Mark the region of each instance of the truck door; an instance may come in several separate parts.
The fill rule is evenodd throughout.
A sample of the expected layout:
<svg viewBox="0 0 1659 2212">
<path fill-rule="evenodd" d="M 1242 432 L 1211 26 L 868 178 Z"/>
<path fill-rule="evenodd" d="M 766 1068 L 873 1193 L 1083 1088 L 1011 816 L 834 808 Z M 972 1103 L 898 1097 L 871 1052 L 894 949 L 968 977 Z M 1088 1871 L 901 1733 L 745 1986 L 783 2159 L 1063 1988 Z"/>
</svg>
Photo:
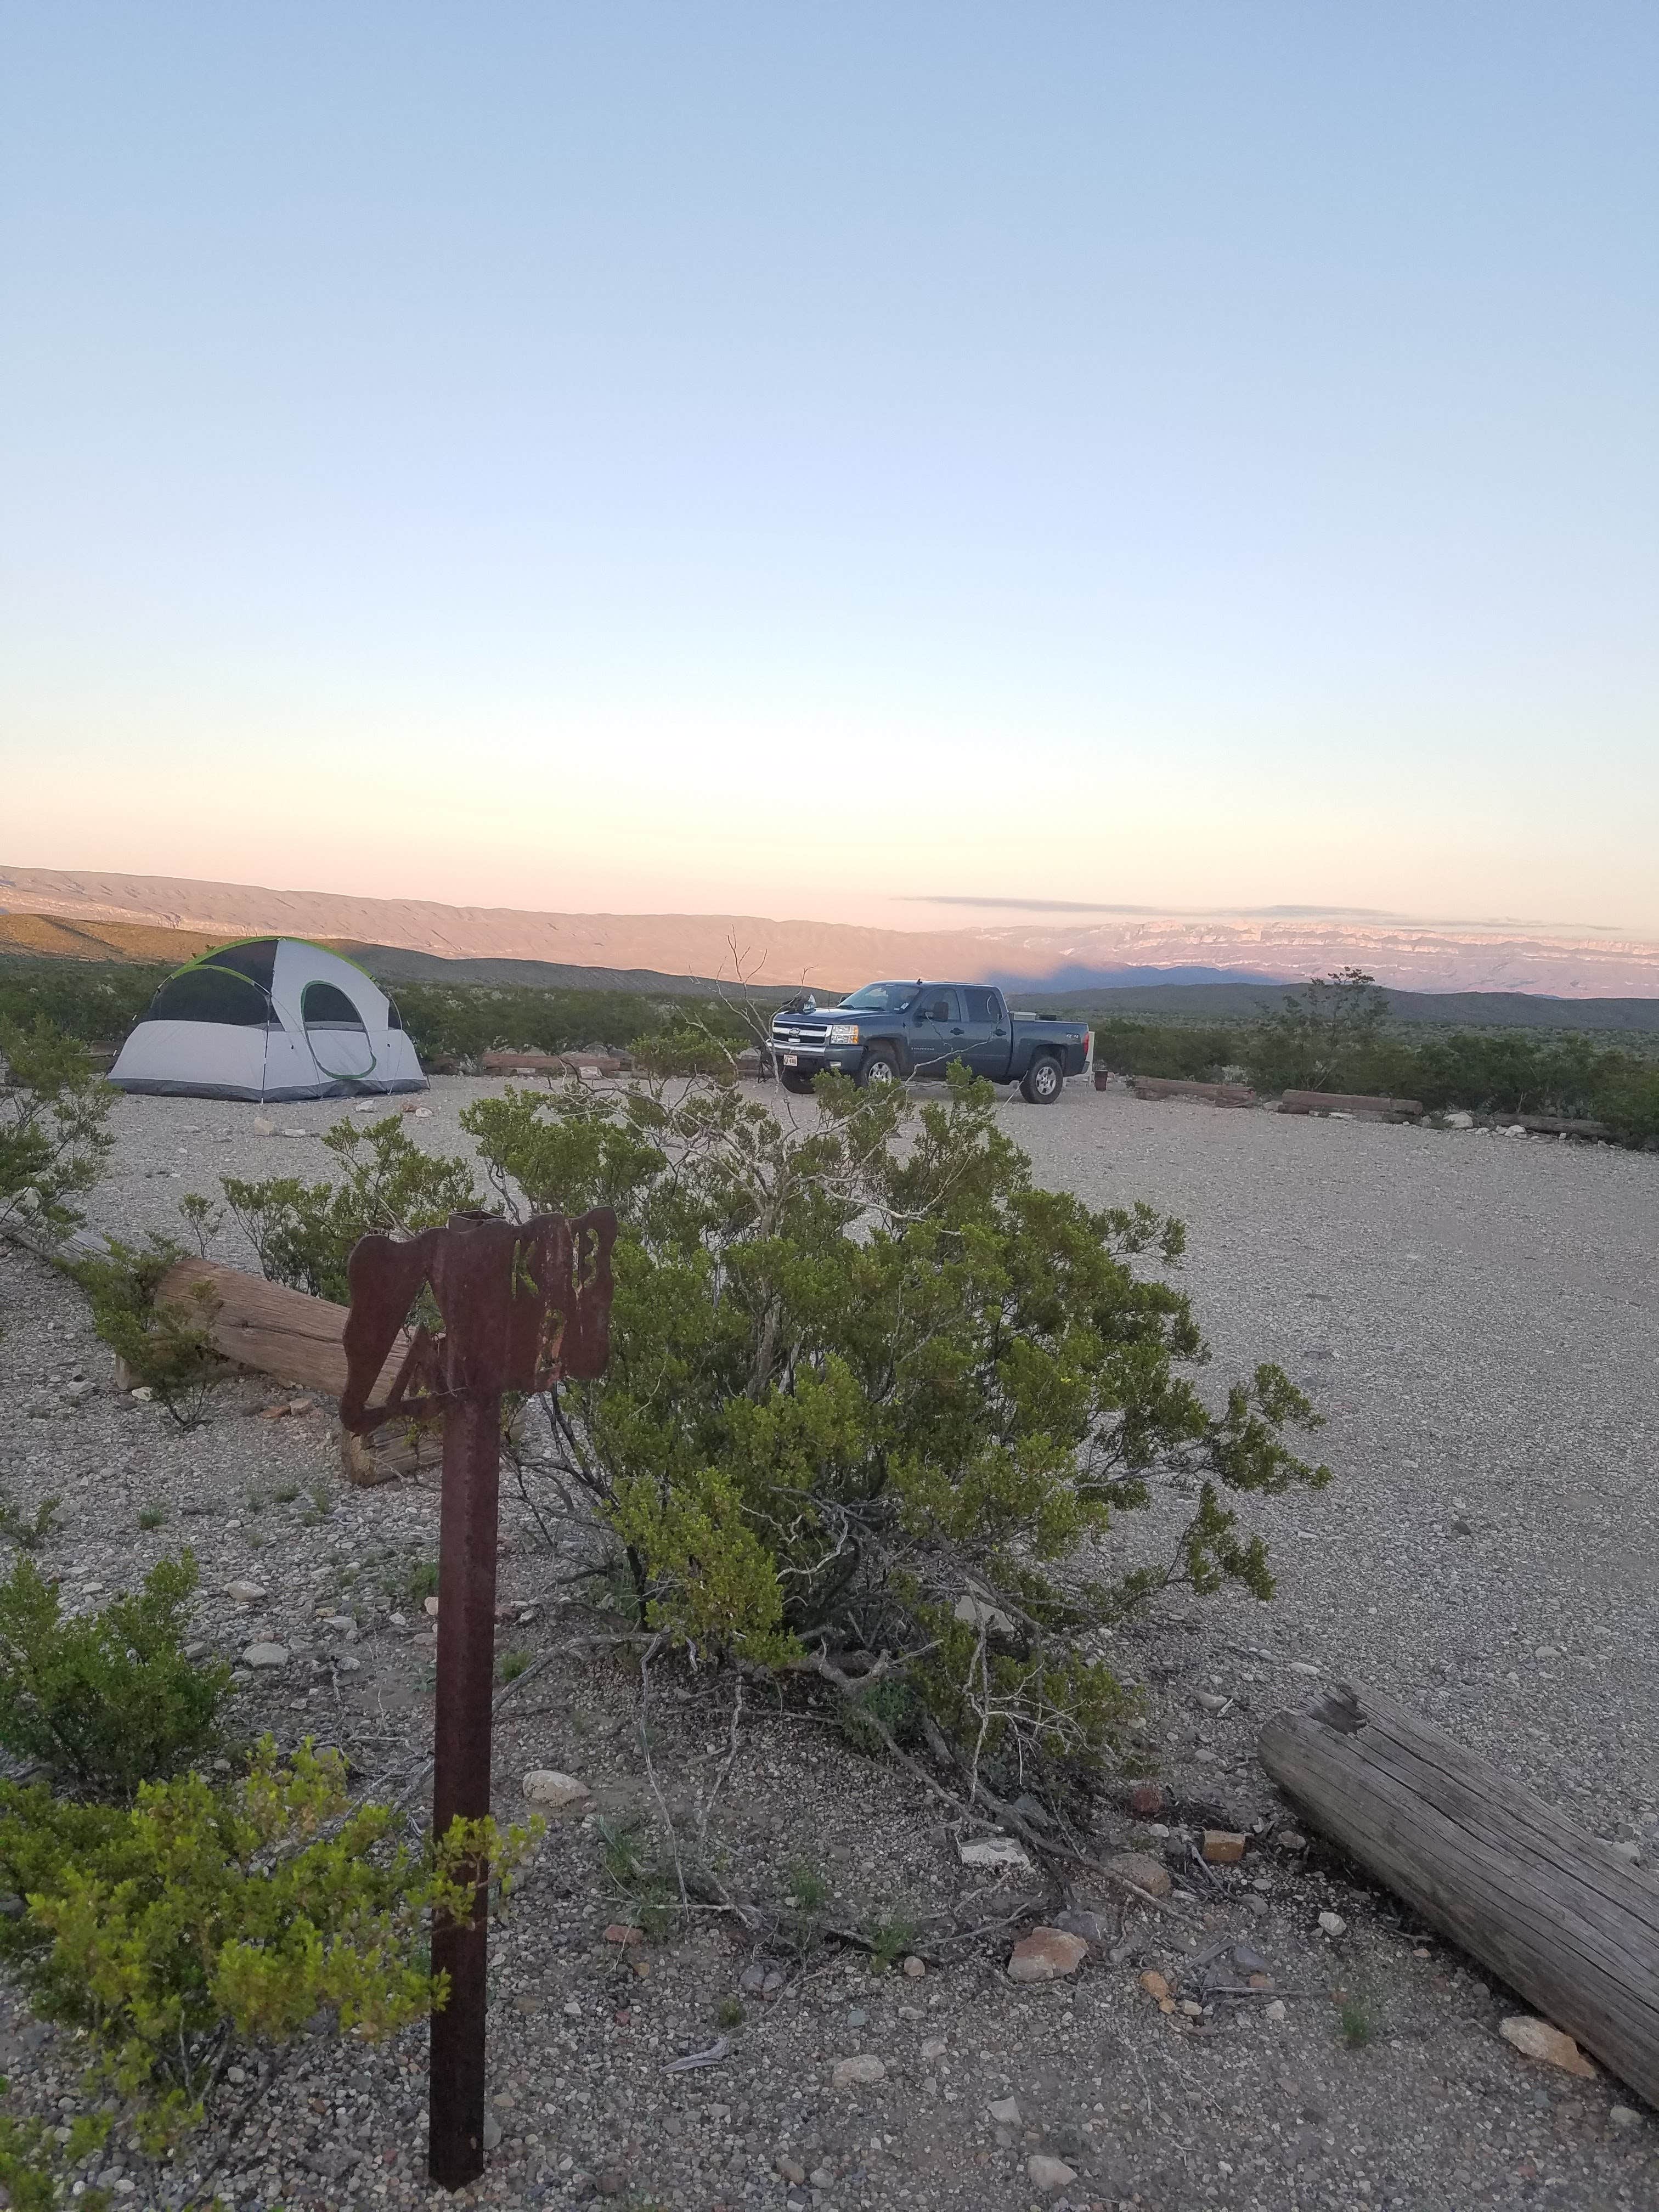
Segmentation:
<svg viewBox="0 0 1659 2212">
<path fill-rule="evenodd" d="M 1000 993 L 990 988 L 965 987 L 962 992 L 964 1016 L 959 1054 L 974 1073 L 998 1082 L 1007 1080 L 1011 1037 L 1009 1023 Z"/>
<path fill-rule="evenodd" d="M 963 1041 L 963 1018 L 960 994 L 951 987 L 928 986 L 911 1008 L 909 1036 L 913 1069 L 918 1075 L 941 1076 L 949 1060 L 960 1051 Z"/>
</svg>

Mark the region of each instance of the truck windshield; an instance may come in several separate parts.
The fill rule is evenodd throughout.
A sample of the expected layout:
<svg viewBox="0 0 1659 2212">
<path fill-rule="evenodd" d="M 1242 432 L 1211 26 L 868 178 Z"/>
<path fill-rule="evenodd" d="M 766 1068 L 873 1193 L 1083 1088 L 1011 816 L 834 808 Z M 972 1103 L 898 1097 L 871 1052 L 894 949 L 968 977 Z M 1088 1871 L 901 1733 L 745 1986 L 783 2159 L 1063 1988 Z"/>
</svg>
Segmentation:
<svg viewBox="0 0 1659 2212">
<path fill-rule="evenodd" d="M 875 1012 L 902 1010 L 915 994 L 917 987 L 914 982 L 887 981 L 872 983 L 860 988 L 840 1002 L 841 1007 L 848 1010 Z"/>
</svg>

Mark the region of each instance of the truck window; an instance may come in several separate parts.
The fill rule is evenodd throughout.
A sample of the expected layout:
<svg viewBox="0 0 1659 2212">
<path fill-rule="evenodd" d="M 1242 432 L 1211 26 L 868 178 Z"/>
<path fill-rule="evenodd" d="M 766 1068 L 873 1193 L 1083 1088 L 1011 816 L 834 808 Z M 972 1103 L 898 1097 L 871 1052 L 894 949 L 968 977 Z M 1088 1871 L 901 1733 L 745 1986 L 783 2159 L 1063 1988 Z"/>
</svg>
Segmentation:
<svg viewBox="0 0 1659 2212">
<path fill-rule="evenodd" d="M 975 1024 L 996 1023 L 1001 1017 L 997 994 L 993 990 L 965 988 L 963 994 L 966 1006 L 966 1019 Z"/>
</svg>

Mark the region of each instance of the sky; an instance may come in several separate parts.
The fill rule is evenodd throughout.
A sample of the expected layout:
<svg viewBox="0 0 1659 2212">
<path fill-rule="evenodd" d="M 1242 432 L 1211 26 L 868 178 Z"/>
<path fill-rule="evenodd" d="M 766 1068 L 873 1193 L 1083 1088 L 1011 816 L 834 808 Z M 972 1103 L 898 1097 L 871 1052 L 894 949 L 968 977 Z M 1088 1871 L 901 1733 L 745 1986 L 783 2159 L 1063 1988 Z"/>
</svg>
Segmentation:
<svg viewBox="0 0 1659 2212">
<path fill-rule="evenodd" d="M 0 21 L 0 860 L 571 911 L 736 911 L 917 926 L 995 918 L 1006 900 L 1179 909 L 1290 905 L 1595 924 L 1659 936 L 1659 9 L 1642 5 L 1246 0 L 909 4 L 904 0 L 551 0 L 10 3 Z"/>
</svg>

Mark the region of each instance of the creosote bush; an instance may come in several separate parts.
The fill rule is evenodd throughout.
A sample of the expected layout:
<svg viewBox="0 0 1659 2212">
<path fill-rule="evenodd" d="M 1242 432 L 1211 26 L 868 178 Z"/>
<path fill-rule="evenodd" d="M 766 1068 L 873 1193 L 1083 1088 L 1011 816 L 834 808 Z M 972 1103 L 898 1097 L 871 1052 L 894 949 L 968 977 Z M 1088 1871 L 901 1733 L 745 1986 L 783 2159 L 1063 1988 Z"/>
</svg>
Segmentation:
<svg viewBox="0 0 1659 2212">
<path fill-rule="evenodd" d="M 195 1663 L 183 1655 L 188 1607 L 198 1579 L 193 1555 L 188 1552 L 155 1565 L 137 1595 L 116 1598 L 100 1612 L 71 1619 L 61 1615 L 58 1590 L 44 1580 L 31 1559 L 20 1558 L 0 1589 L 0 1746 L 15 1757 L 34 1760 L 80 1792 L 129 1798 L 143 1781 L 173 1774 L 217 1747 L 216 1713 L 229 1684 L 229 1670 L 222 1663 Z"/>
<path fill-rule="evenodd" d="M 230 1209 L 252 1243 L 265 1277 L 337 1304 L 348 1302 L 346 1262 L 357 1239 L 368 1233 L 410 1234 L 439 1224 L 475 1203 L 473 1174 L 464 1162 L 430 1155 L 412 1141 L 397 1117 L 386 1117 L 366 1130 L 343 1118 L 321 1140 L 345 1167 L 338 1183 L 307 1184 L 296 1177 L 276 1177 L 258 1182 L 225 1177 L 222 1187 Z"/>
<path fill-rule="evenodd" d="M 15 1226 L 54 1241 L 77 1225 L 82 1217 L 76 1200 L 100 1180 L 112 1141 L 106 1124 L 114 1094 L 92 1070 L 84 1048 L 40 1013 L 29 1026 L 0 1018 L 0 1054 L 9 1072 L 9 1086 L 0 1090 L 0 1231 Z"/>
<path fill-rule="evenodd" d="M 200 1426 L 212 1391 L 233 1372 L 214 1347 L 212 1334 L 219 1304 L 206 1283 L 196 1283 L 183 1298 L 160 1299 L 160 1284 L 183 1254 L 176 1243 L 152 1236 L 142 1249 L 112 1240 L 105 1255 L 76 1261 L 72 1271 L 89 1301 L 96 1334 L 183 1428 Z"/>
<path fill-rule="evenodd" d="M 572 1085 L 476 1102 L 463 1115 L 500 1202 L 511 1208 L 615 1206 L 620 1218 L 610 1370 L 599 1382 L 563 1385 L 550 1403 L 551 1478 L 611 1526 L 624 1546 L 641 1620 L 688 1648 L 787 1672 L 815 1669 L 863 1696 L 849 1722 L 888 1742 L 894 1735 L 869 1692 L 896 1679 L 915 1702 L 902 1719 L 972 1787 L 1055 1788 L 1094 1771 L 1128 1717 L 1128 1700 L 1097 1645 L 1099 1632 L 1170 1579 L 1209 1592 L 1232 1579 L 1264 1598 L 1273 1588 L 1261 1539 L 1242 1534 L 1226 1494 L 1328 1480 L 1287 1447 L 1284 1432 L 1316 1417 L 1279 1370 L 1264 1364 L 1210 1411 L 1184 1372 L 1206 1357 L 1186 1297 L 1167 1282 L 1135 1274 L 1133 1257 L 1178 1258 L 1182 1230 L 1144 1207 L 1096 1212 L 1073 1197 L 1032 1188 L 1026 1158 L 997 1126 L 991 1088 L 957 1072 L 942 1102 L 860 1093 L 842 1078 L 819 1079 L 817 1119 L 800 1127 L 729 1085 L 665 1083 L 597 1094 Z M 1116 1516 L 1149 1504 L 1156 1484 L 1192 1477 L 1198 1499 L 1169 1563 L 1110 1571 Z"/>
<path fill-rule="evenodd" d="M 86 1806 L 53 1796 L 45 1786 L 0 1785 L 0 1875 L 27 1903 L 21 1919 L 0 1922 L 0 1957 L 15 1971 L 37 2014 L 78 2031 L 88 2039 L 92 2078 L 130 2105 L 146 2148 L 159 2152 L 203 2118 L 205 2096 L 240 2047 L 276 2047 L 293 2039 L 321 2008 L 336 2014 L 341 2028 L 373 2040 L 423 2016 L 447 1995 L 446 1978 L 432 1976 L 423 1957 L 428 1917 L 470 1914 L 469 1865 L 482 1853 L 504 1883 L 532 1845 L 532 1829 L 498 1834 L 492 1822 L 455 1823 L 441 1845 L 418 1855 L 391 1840 L 402 1819 L 392 1807 L 349 1804 L 342 1755 L 305 1747 L 283 1762 L 267 1739 L 238 1782 L 216 1788 L 198 1773 L 142 1785 L 131 1807 Z"/>
<path fill-rule="evenodd" d="M 917 1109 L 903 1092 L 860 1093 L 842 1077 L 819 1079 L 817 1115 L 797 1121 L 732 1085 L 679 1072 L 600 1092 L 574 1081 L 476 1101 L 462 1115 L 496 1206 L 512 1214 L 611 1205 L 619 1216 L 609 1372 L 546 1399 L 548 1445 L 521 1462 L 548 1510 L 612 1532 L 640 1624 L 693 1655 L 832 1683 L 856 1739 L 932 1756 L 970 1793 L 1085 1790 L 1118 1749 L 1132 1704 L 1103 1656 L 1103 1632 L 1166 1583 L 1272 1594 L 1264 1545 L 1238 1523 L 1237 1495 L 1328 1480 L 1286 1441 L 1317 1418 L 1279 1368 L 1266 1364 L 1207 1401 L 1193 1379 L 1207 1356 L 1187 1298 L 1166 1277 L 1183 1249 L 1182 1229 L 1145 1206 L 1101 1211 L 1031 1185 L 1028 1160 L 998 1126 L 992 1088 L 956 1070 L 947 1091 Z M 349 1243 L 367 1228 L 418 1228 L 471 1195 L 471 1168 L 428 1158 L 392 1122 L 330 1136 L 348 1171 L 341 1185 L 225 1185 L 272 1274 L 339 1297 Z M 1113 1557 L 1120 1516 L 1152 1504 L 1181 1502 L 1181 1530 L 1158 1566 Z"/>
</svg>

